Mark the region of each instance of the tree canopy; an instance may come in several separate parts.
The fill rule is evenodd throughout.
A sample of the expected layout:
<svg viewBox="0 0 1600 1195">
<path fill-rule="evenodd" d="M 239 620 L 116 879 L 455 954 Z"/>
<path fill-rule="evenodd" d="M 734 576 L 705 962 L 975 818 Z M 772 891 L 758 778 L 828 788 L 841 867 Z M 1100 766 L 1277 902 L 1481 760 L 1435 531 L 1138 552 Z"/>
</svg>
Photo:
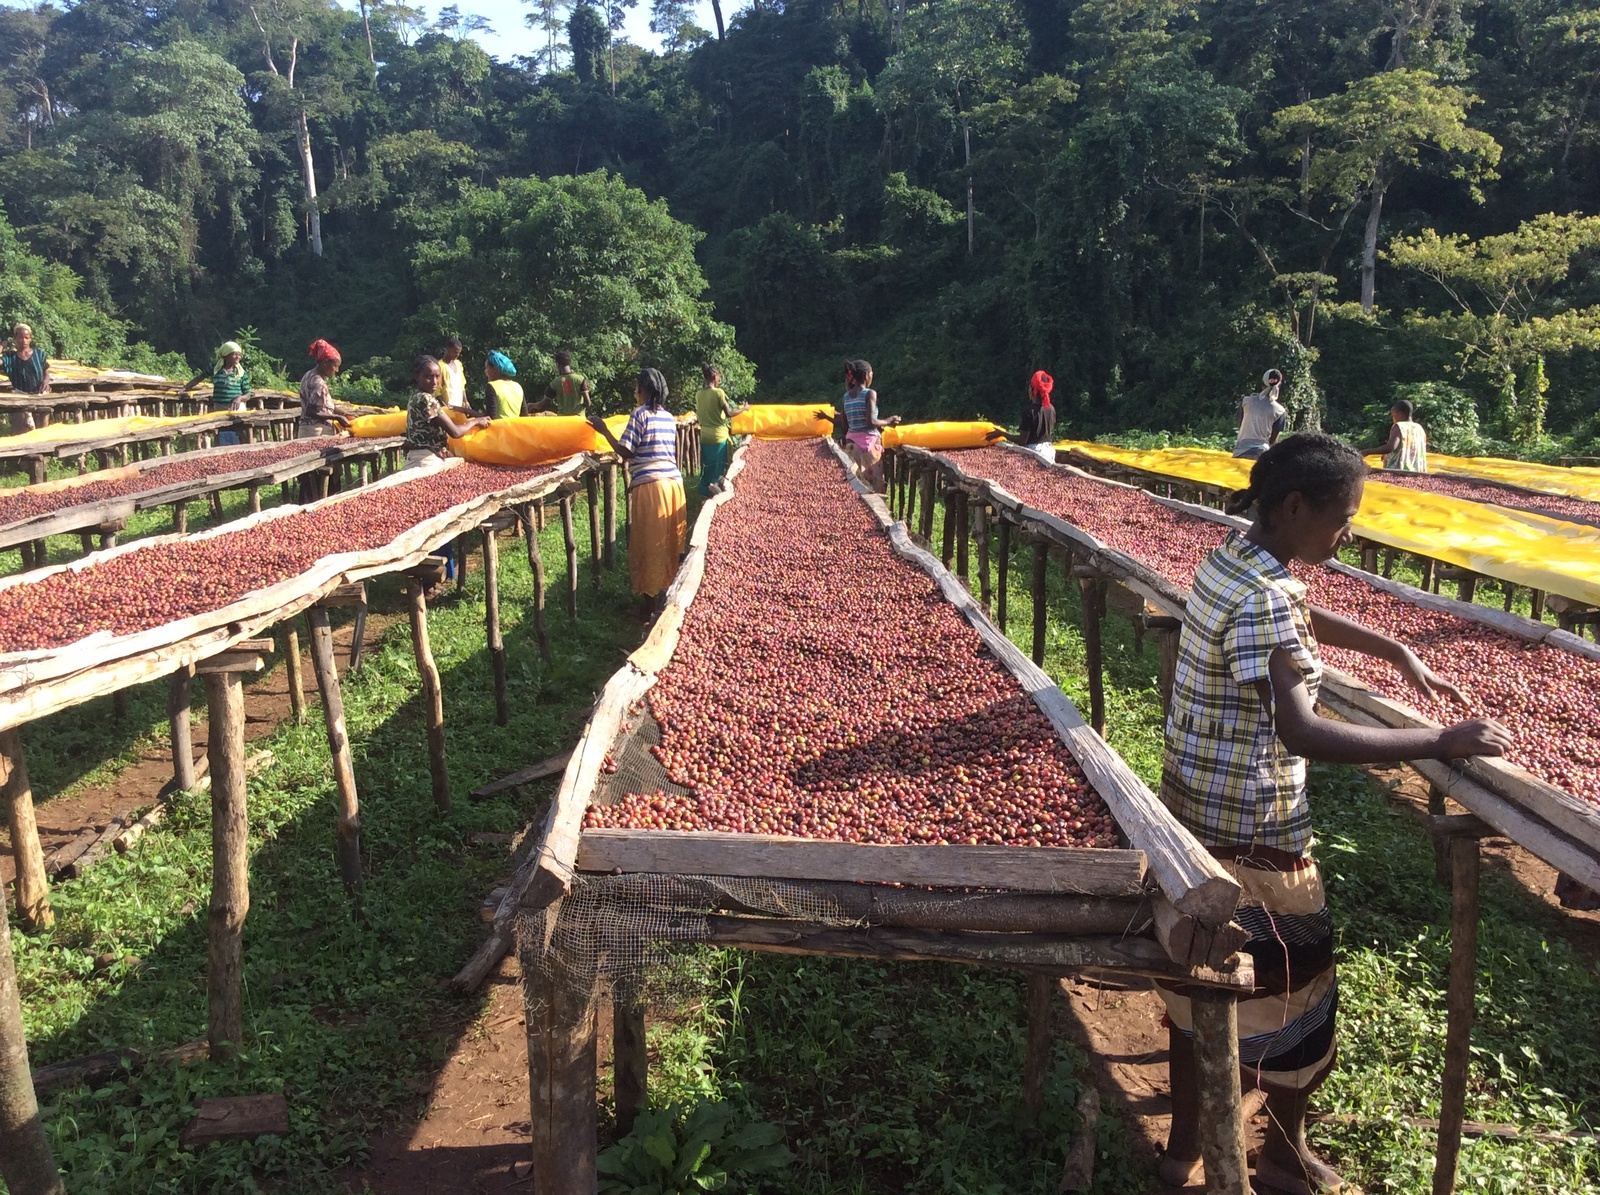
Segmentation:
<svg viewBox="0 0 1600 1195">
<path fill-rule="evenodd" d="M 0 196 L 27 251 L 76 272 L 83 296 L 134 337 L 200 361 L 221 338 L 246 325 L 289 364 L 312 336 L 329 336 L 369 372 L 455 331 L 540 353 L 565 340 L 620 387 L 630 352 L 686 368 L 707 351 L 737 362 L 729 326 L 774 399 L 827 398 L 844 355 L 873 359 L 886 411 L 1011 417 L 1033 368 L 1053 372 L 1063 417 L 1085 433 L 1133 426 L 1218 431 L 1267 364 L 1285 367 L 1295 422 L 1353 430 L 1400 387 L 1454 384 L 1481 405 L 1487 431 L 1527 443 L 1592 427 L 1600 374 L 1584 315 L 1600 304 L 1600 279 L 1587 246 L 1564 253 L 1559 221 L 1600 216 L 1600 10 L 1576 0 L 1290 0 L 1265 5 L 1193 0 L 757 0 L 718 7 L 708 31 L 679 0 L 650 0 L 659 53 L 632 45 L 620 34 L 628 0 L 538 0 L 527 8 L 540 47 L 532 57 L 497 61 L 495 34 L 461 5 L 429 19 L 402 3 L 81 0 L 0 11 Z M 1552 237 L 1563 267 L 1512 286 L 1514 314 L 1499 315 L 1484 270 Z M 671 345 L 646 326 L 654 303 L 671 306 L 683 336 Z"/>
</svg>

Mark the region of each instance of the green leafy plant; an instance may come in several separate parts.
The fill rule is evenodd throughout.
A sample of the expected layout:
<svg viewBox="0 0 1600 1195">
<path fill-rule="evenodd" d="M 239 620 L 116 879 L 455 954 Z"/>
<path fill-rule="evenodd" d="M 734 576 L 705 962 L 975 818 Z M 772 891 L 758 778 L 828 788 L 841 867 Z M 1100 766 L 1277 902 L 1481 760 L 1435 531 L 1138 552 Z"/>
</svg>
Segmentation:
<svg viewBox="0 0 1600 1195">
<path fill-rule="evenodd" d="M 692 1105 L 676 1103 L 640 1114 L 631 1133 L 598 1155 L 599 1195 L 680 1195 L 725 1189 L 733 1175 L 748 1176 L 778 1173 L 788 1167 L 793 1155 L 782 1143 L 782 1130 L 775 1124 L 760 1122 L 737 1124 L 730 1104 L 701 1099 Z"/>
</svg>

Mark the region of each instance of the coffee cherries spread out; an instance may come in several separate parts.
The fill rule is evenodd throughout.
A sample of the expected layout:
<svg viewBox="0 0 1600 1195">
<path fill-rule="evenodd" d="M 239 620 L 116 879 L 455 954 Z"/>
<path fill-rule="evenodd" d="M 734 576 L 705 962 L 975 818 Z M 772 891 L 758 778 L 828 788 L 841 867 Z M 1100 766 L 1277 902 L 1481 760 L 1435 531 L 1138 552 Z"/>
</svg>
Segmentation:
<svg viewBox="0 0 1600 1195">
<path fill-rule="evenodd" d="M 731 499 L 713 517 L 704 582 L 686 616 L 675 655 L 646 699 L 664 735 L 656 754 L 673 780 L 692 794 L 637 793 L 587 811 L 587 826 L 764 833 L 879 844 L 945 843 L 1115 847 L 1112 817 L 1040 711 L 925 573 L 900 557 L 826 449 L 815 443 L 751 443 Z"/>
</svg>

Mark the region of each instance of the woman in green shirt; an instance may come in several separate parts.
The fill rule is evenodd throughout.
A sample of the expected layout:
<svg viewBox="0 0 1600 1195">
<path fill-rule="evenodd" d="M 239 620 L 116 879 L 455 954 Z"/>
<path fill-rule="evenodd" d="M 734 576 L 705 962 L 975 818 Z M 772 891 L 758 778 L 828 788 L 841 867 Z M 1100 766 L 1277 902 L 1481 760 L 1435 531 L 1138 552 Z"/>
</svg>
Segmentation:
<svg viewBox="0 0 1600 1195">
<path fill-rule="evenodd" d="M 699 492 L 703 499 L 720 492 L 731 454 L 730 422 L 732 416 L 748 409 L 748 404 L 732 406 L 726 392 L 720 387 L 721 377 L 719 369 L 715 365 L 707 364 L 702 367 L 704 386 L 697 396 L 697 415 L 701 439 L 701 468 Z"/>
<path fill-rule="evenodd" d="M 217 351 L 219 363 L 212 377 L 211 413 L 215 414 L 227 411 L 243 410 L 252 389 L 250 376 L 242 364 L 242 347 L 237 341 L 227 341 Z M 236 445 L 240 442 L 238 431 L 224 431 L 218 434 L 218 446 Z M 190 380 L 185 387 L 186 391 L 196 388 L 205 378 L 203 372 Z"/>
</svg>

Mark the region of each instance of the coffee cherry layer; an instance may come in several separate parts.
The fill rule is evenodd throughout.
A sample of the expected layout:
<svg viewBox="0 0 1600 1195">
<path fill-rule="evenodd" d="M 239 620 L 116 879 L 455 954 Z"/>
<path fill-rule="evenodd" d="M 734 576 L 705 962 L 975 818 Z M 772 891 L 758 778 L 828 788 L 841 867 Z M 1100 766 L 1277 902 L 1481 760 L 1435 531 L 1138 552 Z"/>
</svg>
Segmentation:
<svg viewBox="0 0 1600 1195">
<path fill-rule="evenodd" d="M 1512 729 L 1516 742 L 1506 758 L 1560 789 L 1600 805 L 1600 720 L 1595 713 L 1595 694 L 1600 692 L 1600 662 L 1568 651 L 1535 645 L 1482 624 L 1419 607 L 1333 569 L 1296 567 L 1295 571 L 1308 584 L 1310 601 L 1396 639 L 1410 647 L 1429 667 L 1464 690 L 1469 700 L 1464 708 L 1449 698 L 1431 702 L 1409 686 L 1389 664 L 1354 652 L 1323 647 L 1323 659 L 1378 692 L 1444 723 L 1481 715 L 1492 716 Z M 1189 589 L 1201 560 L 1225 538 L 1224 526 L 1165 507 L 1144 492 L 1079 478 L 1014 451 L 984 449 L 948 454 L 966 474 L 992 481 L 1029 505 L 1082 527 L 1104 544 L 1126 553 L 1178 586 Z"/>
<path fill-rule="evenodd" d="M 656 753 L 673 781 L 692 794 L 636 793 L 588 811 L 585 825 L 778 834 L 865 843 L 947 843 L 1109 847 L 1118 841 L 1109 812 L 1036 705 L 924 573 L 899 557 L 830 454 L 815 443 L 751 443 L 732 497 L 712 520 L 704 581 L 685 619 L 675 656 L 647 698 L 664 736 Z"/>
<path fill-rule="evenodd" d="M 1378 479 L 1385 483 L 1475 502 L 1492 504 L 1516 510 L 1543 515 L 1560 520 L 1600 525 L 1600 503 L 1567 496 L 1527 493 L 1468 478 L 1435 474 L 1420 474 L 1410 475 L 1385 473 Z"/>
<path fill-rule="evenodd" d="M 304 442 L 293 441 L 259 448 L 242 446 L 231 452 L 214 454 L 195 460 L 185 460 L 181 454 L 168 463 L 157 466 L 133 476 L 101 481 L 90 481 L 43 494 L 20 488 L 10 492 L 0 489 L 0 524 L 12 523 L 83 505 L 144 493 L 169 486 L 234 472 L 267 467 L 311 451 Z"/>
<path fill-rule="evenodd" d="M 461 504 L 540 476 L 547 468 L 517 469 L 467 463 L 455 468 L 357 494 L 327 506 L 283 515 L 256 526 L 196 539 L 159 543 L 124 552 L 80 570 L 63 571 L 0 589 L 0 653 L 61 647 L 101 631 L 120 636 L 148 630 L 182 618 L 222 609 L 250 593 L 300 575 L 325 556 L 378 549 L 416 525 Z"/>
</svg>

